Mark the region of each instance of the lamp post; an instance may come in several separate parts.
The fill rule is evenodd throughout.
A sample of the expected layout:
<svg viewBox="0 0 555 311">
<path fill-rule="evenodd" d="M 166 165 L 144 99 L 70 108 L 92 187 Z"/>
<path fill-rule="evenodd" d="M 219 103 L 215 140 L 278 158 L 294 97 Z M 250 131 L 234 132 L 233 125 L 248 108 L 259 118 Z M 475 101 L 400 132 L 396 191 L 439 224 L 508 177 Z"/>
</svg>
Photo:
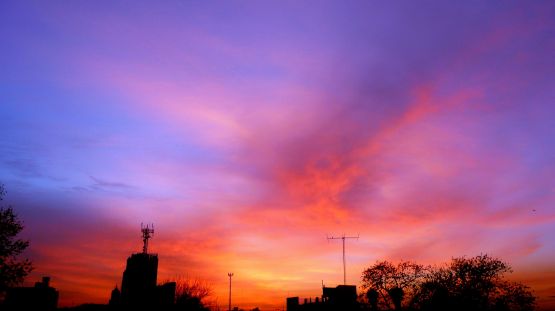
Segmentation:
<svg viewBox="0 0 555 311">
<path fill-rule="evenodd" d="M 229 274 L 228 272 L 229 282 L 229 306 L 228 310 L 231 311 L 231 279 L 234 274 L 230 272 Z"/>
</svg>

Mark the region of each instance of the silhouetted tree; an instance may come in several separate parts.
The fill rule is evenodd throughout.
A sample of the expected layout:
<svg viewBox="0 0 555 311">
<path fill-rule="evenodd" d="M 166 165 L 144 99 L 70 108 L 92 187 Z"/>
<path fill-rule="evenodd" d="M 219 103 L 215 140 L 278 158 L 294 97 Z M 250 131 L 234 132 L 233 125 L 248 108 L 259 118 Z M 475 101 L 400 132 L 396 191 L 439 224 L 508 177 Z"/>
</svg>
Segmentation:
<svg viewBox="0 0 555 311">
<path fill-rule="evenodd" d="M 372 288 L 373 289 L 369 289 L 366 294 L 366 297 L 371 308 L 371 310 L 378 310 L 378 304 L 379 294 L 376 290 Z"/>
<path fill-rule="evenodd" d="M 398 287 L 394 287 L 388 291 L 388 293 L 395 307 L 395 310 L 401 310 L 401 304 L 404 296 L 404 292 L 402 288 Z"/>
<path fill-rule="evenodd" d="M 183 278 L 179 278 L 176 282 L 176 306 L 178 310 L 209 310 L 210 302 L 206 299 L 212 295 L 212 287 L 207 283 L 201 280 L 197 279 Z"/>
<path fill-rule="evenodd" d="M 396 265 L 386 261 L 378 262 L 363 272 L 363 287 L 368 289 L 367 298 L 371 308 L 376 309 L 377 305 L 372 305 L 372 300 L 377 301 L 383 308 L 399 310 L 404 306 L 411 310 L 434 311 L 446 310 L 459 311 L 535 311 L 535 297 L 529 287 L 521 283 L 511 282 L 504 279 L 505 274 L 512 271 L 510 266 L 499 259 L 484 255 L 470 258 L 461 257 L 452 259 L 450 263 L 445 266 L 433 269 L 409 262 L 402 262 Z"/>
<path fill-rule="evenodd" d="M 446 310 L 453 310 L 452 304 L 454 304 L 450 300 L 449 294 L 446 286 L 440 282 L 437 282 L 437 280 L 433 280 L 433 277 L 429 277 L 429 280 L 425 281 L 420 285 L 419 289 L 412 299 L 412 305 L 421 310 L 439 311 Z M 431 272 L 430 275 L 432 275 L 437 272 Z"/>
<path fill-rule="evenodd" d="M 387 261 L 380 261 L 375 264 L 363 272 L 362 280 L 364 289 L 372 289 L 376 291 L 379 297 L 378 304 L 382 305 L 383 309 L 391 310 L 395 306 L 399 311 L 404 297 L 412 298 L 413 293 L 417 291 L 418 287 L 425 279 L 426 274 L 429 268 L 422 265 L 407 261 L 400 262 L 396 265 Z"/>
<path fill-rule="evenodd" d="M 10 206 L 6 207 L 0 206 L 0 293 L 4 293 L 7 288 L 20 284 L 24 278 L 32 269 L 32 263 L 27 259 L 18 259 L 19 256 L 28 246 L 30 242 L 15 238 L 23 229 L 23 224 Z M 0 201 L 2 201 L 6 193 L 3 185 L 0 183 Z"/>
<path fill-rule="evenodd" d="M 458 310 L 495 311 L 530 311 L 535 309 L 535 298 L 530 289 L 521 283 L 509 282 L 504 279 L 504 274 L 512 271 L 509 265 L 499 259 L 484 255 L 471 258 L 455 258 L 445 267 L 435 269 L 428 274 L 426 282 L 422 283 L 412 302 L 422 310 Z"/>
</svg>

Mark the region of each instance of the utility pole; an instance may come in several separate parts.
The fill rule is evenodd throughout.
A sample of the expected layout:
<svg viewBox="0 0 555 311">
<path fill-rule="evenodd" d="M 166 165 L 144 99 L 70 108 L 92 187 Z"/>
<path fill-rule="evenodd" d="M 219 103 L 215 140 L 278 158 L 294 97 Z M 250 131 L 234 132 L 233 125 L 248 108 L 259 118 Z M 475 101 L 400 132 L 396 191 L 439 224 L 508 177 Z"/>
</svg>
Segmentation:
<svg viewBox="0 0 555 311">
<path fill-rule="evenodd" d="M 343 261 L 344 282 L 344 285 L 346 285 L 346 267 L 345 248 L 345 240 L 348 239 L 359 239 L 359 235 L 355 236 L 345 236 L 345 234 L 341 235 L 343 236 L 337 237 L 333 237 L 335 236 L 329 237 L 327 237 L 328 242 L 330 240 L 341 239 L 342 241 Z"/>
<path fill-rule="evenodd" d="M 229 281 L 229 309 L 227 310 L 231 311 L 231 279 L 234 274 L 232 273 L 228 273 Z"/>
</svg>

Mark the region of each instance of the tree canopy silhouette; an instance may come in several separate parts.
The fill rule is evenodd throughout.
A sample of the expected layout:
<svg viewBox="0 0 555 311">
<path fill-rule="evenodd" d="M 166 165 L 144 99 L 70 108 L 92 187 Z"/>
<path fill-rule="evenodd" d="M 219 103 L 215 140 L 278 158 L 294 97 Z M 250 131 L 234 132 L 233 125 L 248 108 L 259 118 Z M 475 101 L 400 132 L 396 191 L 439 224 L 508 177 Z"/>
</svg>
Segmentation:
<svg viewBox="0 0 555 311">
<path fill-rule="evenodd" d="M 23 224 L 10 206 L 6 207 L 0 206 L 0 293 L 2 293 L 8 288 L 22 283 L 23 279 L 32 269 L 32 263 L 27 259 L 18 259 L 19 256 L 28 246 L 30 242 L 16 238 L 19 233 L 23 230 Z M 2 201 L 6 193 L 4 185 L 0 184 L 0 201 Z"/>
<path fill-rule="evenodd" d="M 376 308 L 379 305 L 381 309 L 391 309 L 394 308 L 400 310 L 403 297 L 411 296 L 417 289 L 419 285 L 424 279 L 429 268 L 413 262 L 407 261 L 403 261 L 396 264 L 386 261 L 379 261 L 371 267 L 365 270 L 362 276 L 363 288 L 370 290 L 372 294 L 367 295 L 370 303 Z M 377 302 L 371 303 L 377 299 Z"/>
<path fill-rule="evenodd" d="M 408 262 L 402 262 L 396 265 L 386 261 L 378 262 L 363 272 L 363 287 L 369 291 L 368 296 L 379 302 L 378 304 L 369 300 L 371 309 L 378 307 L 383 310 L 402 309 L 427 311 L 425 310 L 482 311 L 528 311 L 535 310 L 535 297 L 529 287 L 521 283 L 505 280 L 505 274 L 513 271 L 510 266 L 502 260 L 485 255 L 480 255 L 472 258 L 461 257 L 452 259 L 450 263 L 444 266 L 435 268 L 427 267 Z"/>
<path fill-rule="evenodd" d="M 183 278 L 178 278 L 176 282 L 176 309 L 181 310 L 210 310 L 211 302 L 207 300 L 213 293 L 212 287 L 206 282 L 199 279 Z"/>
<path fill-rule="evenodd" d="M 433 270 L 414 298 L 414 302 L 427 310 L 470 310 L 485 311 L 489 310 L 504 311 L 526 311 L 535 309 L 535 298 L 529 287 L 521 283 L 507 281 L 503 276 L 507 273 L 512 272 L 511 266 L 501 260 L 484 254 L 471 258 L 454 258 L 447 266 Z"/>
</svg>

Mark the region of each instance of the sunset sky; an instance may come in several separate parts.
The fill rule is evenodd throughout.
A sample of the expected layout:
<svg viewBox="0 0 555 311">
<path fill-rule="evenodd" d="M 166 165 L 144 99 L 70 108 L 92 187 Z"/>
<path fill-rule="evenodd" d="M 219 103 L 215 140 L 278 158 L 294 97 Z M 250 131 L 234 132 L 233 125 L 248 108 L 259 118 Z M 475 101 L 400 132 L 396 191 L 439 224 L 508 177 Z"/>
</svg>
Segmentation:
<svg viewBox="0 0 555 311">
<path fill-rule="evenodd" d="M 322 282 L 331 287 L 343 283 L 341 242 L 326 240 L 326 235 L 361 235 L 347 243 L 347 283 L 360 285 L 362 270 L 378 260 L 412 260 L 426 264 L 440 264 L 456 256 L 473 256 L 486 253 L 509 262 L 515 270 L 511 277 L 532 286 L 542 306 L 555 306 L 555 1 L 126 1 L 0 1 L 0 180 L 8 192 L 4 203 L 13 205 L 26 227 L 21 236 L 31 241 L 26 254 L 36 266 L 26 285 L 47 274 L 60 292 L 60 306 L 107 302 L 112 288 L 120 283 L 127 256 L 141 250 L 140 223 L 154 223 L 155 231 L 150 250 L 159 254 L 159 282 L 180 277 L 200 278 L 212 284 L 218 304 L 227 305 L 227 272 L 233 272 L 233 304 L 241 307 L 282 308 L 287 296 L 320 296 Z"/>
</svg>

